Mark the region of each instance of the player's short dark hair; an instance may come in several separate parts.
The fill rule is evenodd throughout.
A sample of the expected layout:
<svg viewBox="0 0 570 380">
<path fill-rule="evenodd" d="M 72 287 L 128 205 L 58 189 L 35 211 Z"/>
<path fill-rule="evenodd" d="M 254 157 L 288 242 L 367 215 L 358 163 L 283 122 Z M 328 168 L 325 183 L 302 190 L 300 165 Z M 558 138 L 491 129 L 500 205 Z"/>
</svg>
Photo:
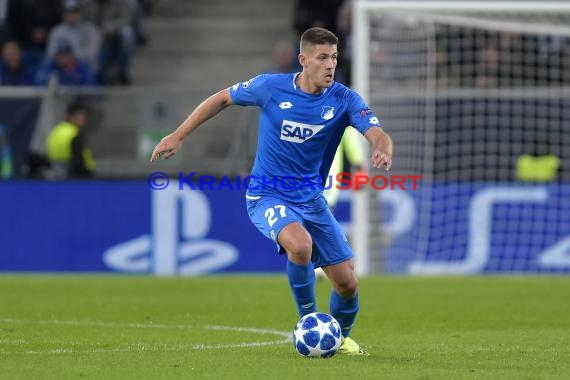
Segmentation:
<svg viewBox="0 0 570 380">
<path fill-rule="evenodd" d="M 325 28 L 317 27 L 313 27 L 308 29 L 302 34 L 300 42 L 300 47 L 302 51 L 305 46 L 311 45 L 325 45 L 323 44 L 332 45 L 338 45 L 339 40 L 337 36 L 333 33 Z"/>
<path fill-rule="evenodd" d="M 76 114 L 81 112 L 88 113 L 89 113 L 89 106 L 83 102 L 79 101 L 74 101 L 67 106 L 66 113 L 68 117 Z"/>
</svg>

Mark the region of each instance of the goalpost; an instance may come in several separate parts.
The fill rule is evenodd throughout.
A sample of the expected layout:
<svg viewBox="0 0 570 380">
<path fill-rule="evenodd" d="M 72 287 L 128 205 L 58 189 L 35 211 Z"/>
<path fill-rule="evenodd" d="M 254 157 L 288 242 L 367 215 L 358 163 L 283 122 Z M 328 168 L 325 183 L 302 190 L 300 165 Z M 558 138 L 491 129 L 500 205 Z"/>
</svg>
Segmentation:
<svg viewBox="0 0 570 380">
<path fill-rule="evenodd" d="M 570 2 L 540 1 L 391 1 L 355 0 L 353 8 L 352 47 L 352 80 L 354 88 L 377 113 L 394 142 L 393 175 L 422 175 L 420 190 L 414 191 L 369 191 L 353 193 L 352 243 L 355 253 L 355 268 L 360 275 L 382 272 L 426 274 L 464 274 L 510 271 L 570 271 L 570 237 L 560 239 L 570 231 L 570 195 L 567 188 L 532 187 L 517 181 L 518 159 L 523 154 L 553 155 L 562 163 L 555 180 L 569 180 L 570 147 Z M 370 175 L 383 174 L 372 169 Z"/>
</svg>

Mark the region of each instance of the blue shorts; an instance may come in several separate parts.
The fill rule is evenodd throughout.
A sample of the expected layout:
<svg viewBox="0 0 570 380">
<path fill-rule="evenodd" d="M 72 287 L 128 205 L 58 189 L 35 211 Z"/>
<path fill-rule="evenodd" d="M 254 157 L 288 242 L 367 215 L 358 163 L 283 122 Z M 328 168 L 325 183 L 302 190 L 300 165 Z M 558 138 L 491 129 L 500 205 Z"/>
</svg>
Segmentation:
<svg viewBox="0 0 570 380">
<path fill-rule="evenodd" d="M 353 253 L 339 224 L 332 214 L 323 196 L 302 204 L 291 203 L 284 200 L 267 196 L 258 197 L 248 196 L 246 200 L 248 214 L 254 225 L 267 237 L 275 241 L 280 254 L 287 253 L 278 243 L 277 238 L 281 230 L 288 224 L 297 222 L 304 226 L 312 238 L 312 261 L 315 268 L 338 264 L 353 257 Z"/>
</svg>

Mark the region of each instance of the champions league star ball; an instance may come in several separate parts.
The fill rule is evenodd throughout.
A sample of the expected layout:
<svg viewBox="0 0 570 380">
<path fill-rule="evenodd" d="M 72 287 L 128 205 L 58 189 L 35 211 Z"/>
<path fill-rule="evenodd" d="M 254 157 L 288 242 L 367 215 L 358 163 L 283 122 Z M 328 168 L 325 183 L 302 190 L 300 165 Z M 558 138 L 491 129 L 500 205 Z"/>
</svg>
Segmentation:
<svg viewBox="0 0 570 380">
<path fill-rule="evenodd" d="M 295 327 L 293 334 L 294 345 L 298 353 L 307 357 L 321 357 L 325 358 L 333 356 L 338 350 L 341 344 L 342 335 L 340 326 L 336 320 L 331 316 L 324 313 L 315 312 L 306 315 L 301 318 Z"/>
</svg>

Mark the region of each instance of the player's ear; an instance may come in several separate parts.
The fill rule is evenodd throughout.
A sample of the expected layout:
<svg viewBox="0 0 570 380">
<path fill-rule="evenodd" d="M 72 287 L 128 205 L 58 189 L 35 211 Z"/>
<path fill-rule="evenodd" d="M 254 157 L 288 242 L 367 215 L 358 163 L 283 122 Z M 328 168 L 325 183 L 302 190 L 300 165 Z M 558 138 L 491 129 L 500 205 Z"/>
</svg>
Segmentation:
<svg viewBox="0 0 570 380">
<path fill-rule="evenodd" d="M 306 63 L 306 57 L 304 53 L 303 55 L 302 51 L 300 54 L 299 52 L 298 58 L 299 62 L 302 67 L 305 67 Z"/>
</svg>

